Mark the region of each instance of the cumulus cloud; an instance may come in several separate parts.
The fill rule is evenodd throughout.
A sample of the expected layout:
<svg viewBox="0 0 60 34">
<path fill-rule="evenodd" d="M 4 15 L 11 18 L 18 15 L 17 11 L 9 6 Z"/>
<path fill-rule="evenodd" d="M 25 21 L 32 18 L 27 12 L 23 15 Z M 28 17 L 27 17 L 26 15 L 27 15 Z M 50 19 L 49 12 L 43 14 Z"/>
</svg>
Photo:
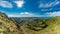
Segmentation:
<svg viewBox="0 0 60 34">
<path fill-rule="evenodd" d="M 25 17 L 39 17 L 34 14 L 27 12 L 23 12 L 19 14 Z"/>
<path fill-rule="evenodd" d="M 50 16 L 60 16 L 60 11 L 56 12 L 49 12 L 44 14 L 46 14 Z"/>
<path fill-rule="evenodd" d="M 24 15 L 34 15 L 29 13 L 29 12 L 23 12 L 19 14 Z"/>
<path fill-rule="evenodd" d="M 23 12 L 19 14 L 22 16 L 25 17 L 40 17 L 40 16 L 27 12 Z"/>
<path fill-rule="evenodd" d="M 23 6 L 24 2 L 23 0 L 19 1 L 14 1 L 17 5 L 17 7 L 21 8 Z"/>
<path fill-rule="evenodd" d="M 39 8 L 47 8 L 55 6 L 59 4 L 60 2 L 56 0 L 54 2 L 42 3 L 40 3 Z"/>
<path fill-rule="evenodd" d="M 13 7 L 11 3 L 7 1 L 0 1 L 0 6 L 3 7 L 8 8 L 12 8 Z"/>
</svg>

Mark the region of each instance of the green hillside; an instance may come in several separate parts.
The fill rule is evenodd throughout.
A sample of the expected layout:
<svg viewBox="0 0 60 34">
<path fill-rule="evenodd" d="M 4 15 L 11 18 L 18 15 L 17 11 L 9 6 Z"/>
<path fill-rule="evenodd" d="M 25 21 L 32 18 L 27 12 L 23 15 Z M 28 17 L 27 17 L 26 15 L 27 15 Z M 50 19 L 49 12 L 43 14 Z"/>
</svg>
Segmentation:
<svg viewBox="0 0 60 34">
<path fill-rule="evenodd" d="M 0 12 L 0 34 L 19 34 L 19 32 L 17 26 L 16 26 L 14 21 L 13 20 L 8 18 L 6 15 L 6 14 Z"/>
<path fill-rule="evenodd" d="M 25 34 L 60 34 L 60 17 L 57 16 L 57 17 L 50 18 L 46 19 L 38 20 L 34 21 L 36 20 L 29 20 L 31 21 L 27 24 L 23 24 L 25 25 L 21 26 L 22 29 Z"/>
<path fill-rule="evenodd" d="M 37 19 L 27 18 L 26 20 L 26 18 L 22 20 L 22 17 L 21 19 L 19 18 L 11 18 L 7 17 L 5 13 L 1 13 L 0 11 L 0 34 L 60 34 L 60 16 L 58 16 L 50 18 L 47 18 L 43 19 L 45 18 L 40 19 L 42 18 Z"/>
</svg>

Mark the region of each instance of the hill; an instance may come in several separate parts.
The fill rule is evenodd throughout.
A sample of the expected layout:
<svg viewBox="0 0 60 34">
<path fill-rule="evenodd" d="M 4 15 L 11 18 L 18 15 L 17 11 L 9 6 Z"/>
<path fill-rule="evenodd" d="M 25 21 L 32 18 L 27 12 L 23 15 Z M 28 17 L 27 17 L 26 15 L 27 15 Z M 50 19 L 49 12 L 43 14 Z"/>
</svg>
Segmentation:
<svg viewBox="0 0 60 34">
<path fill-rule="evenodd" d="M 46 19 L 38 20 L 33 20 L 27 21 L 30 23 L 22 25 L 21 27 L 25 34 L 60 34 L 60 17 L 59 16 L 55 17 Z"/>
<path fill-rule="evenodd" d="M 0 11 L 0 34 L 19 34 L 19 32 L 17 26 L 16 27 L 15 23 L 12 19 L 8 18 L 6 14 L 5 13 L 1 13 Z"/>
<path fill-rule="evenodd" d="M 0 34 L 56 34 L 60 34 L 60 16 L 53 17 L 51 18 L 52 17 L 48 18 L 41 18 L 33 17 L 29 18 L 31 17 L 27 18 L 23 17 L 21 18 L 12 18 L 6 17 L 8 16 L 4 13 L 1 13 L 0 11 Z M 12 19 L 13 19 L 13 20 L 12 21 Z M 19 33 L 19 32 L 20 32 L 21 33 Z"/>
</svg>

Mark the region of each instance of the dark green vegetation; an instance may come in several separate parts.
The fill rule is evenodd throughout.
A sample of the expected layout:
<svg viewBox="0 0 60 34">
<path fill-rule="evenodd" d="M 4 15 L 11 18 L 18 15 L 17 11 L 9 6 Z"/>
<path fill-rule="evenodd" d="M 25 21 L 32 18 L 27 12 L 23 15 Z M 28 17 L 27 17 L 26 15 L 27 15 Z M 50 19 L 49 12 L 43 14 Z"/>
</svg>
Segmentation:
<svg viewBox="0 0 60 34">
<path fill-rule="evenodd" d="M 5 15 L 5 14 L 0 12 L 0 34 L 60 34 L 60 16 L 47 18 L 34 17 L 22 17 L 18 18 L 14 17 L 10 18 Z"/>
<path fill-rule="evenodd" d="M 29 27 L 26 27 L 35 31 L 39 31 L 47 27 L 49 25 L 45 24 L 46 23 L 42 20 L 30 20 L 27 25 Z"/>
</svg>

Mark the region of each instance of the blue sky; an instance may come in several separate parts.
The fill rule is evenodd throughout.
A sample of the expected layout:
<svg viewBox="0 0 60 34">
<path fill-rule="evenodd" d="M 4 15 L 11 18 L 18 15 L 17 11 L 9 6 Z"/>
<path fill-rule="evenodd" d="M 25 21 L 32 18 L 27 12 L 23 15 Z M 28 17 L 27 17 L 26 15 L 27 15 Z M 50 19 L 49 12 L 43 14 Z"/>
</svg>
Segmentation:
<svg viewBox="0 0 60 34">
<path fill-rule="evenodd" d="M 60 0 L 9 0 L 3 1 L 5 0 L 0 0 L 0 11 L 7 14 L 9 17 L 47 17 L 56 16 L 60 16 Z"/>
</svg>

